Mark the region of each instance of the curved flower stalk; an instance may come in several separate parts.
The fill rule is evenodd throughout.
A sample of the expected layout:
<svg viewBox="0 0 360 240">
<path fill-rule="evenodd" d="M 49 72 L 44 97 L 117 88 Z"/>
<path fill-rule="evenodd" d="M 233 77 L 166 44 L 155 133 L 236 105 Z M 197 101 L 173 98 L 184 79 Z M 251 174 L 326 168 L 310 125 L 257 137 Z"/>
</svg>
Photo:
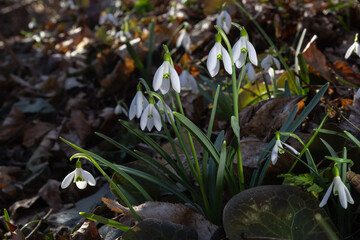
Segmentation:
<svg viewBox="0 0 360 240">
<path fill-rule="evenodd" d="M 218 74 L 220 67 L 220 60 L 222 60 L 224 65 L 225 70 L 230 74 L 232 74 L 232 66 L 230 56 L 226 49 L 221 45 L 221 43 L 222 39 L 220 34 L 217 34 L 215 42 L 215 44 L 211 50 L 210 51 L 207 60 L 207 68 L 211 76 L 212 77 L 213 77 Z"/>
<path fill-rule="evenodd" d="M 345 55 L 345 59 L 348 59 L 353 52 L 360 57 L 360 46 L 358 38 L 358 33 L 356 33 L 354 42 L 348 49 Z"/>
<path fill-rule="evenodd" d="M 267 72 L 271 67 L 275 65 L 278 70 L 280 70 L 280 63 L 278 59 L 269 54 L 261 61 L 261 64 L 260 64 L 264 71 L 265 72 Z"/>
<path fill-rule="evenodd" d="M 180 93 L 180 80 L 178 75 L 172 64 L 172 62 L 170 54 L 168 50 L 167 50 L 164 57 L 164 61 L 162 65 L 158 68 L 154 76 L 153 81 L 153 89 L 156 91 L 160 90 L 162 94 L 165 94 L 169 91 L 170 87 L 170 80 L 171 82 L 172 87 L 176 92 Z"/>
<path fill-rule="evenodd" d="M 256 79 L 256 75 L 255 70 L 251 63 L 249 62 L 245 65 L 244 70 L 244 74 L 242 75 L 242 79 L 246 73 L 248 77 L 248 78 L 251 83 L 254 83 Z"/>
<path fill-rule="evenodd" d="M 123 114 L 127 117 L 128 117 L 128 113 L 126 109 L 122 106 L 122 101 L 118 101 L 116 106 L 114 110 L 114 114 L 118 115 Z"/>
<path fill-rule="evenodd" d="M 271 155 L 271 160 L 273 165 L 275 165 L 277 162 L 279 152 L 281 154 L 285 153 L 285 151 L 283 147 L 283 145 L 290 149 L 295 155 L 299 155 L 300 153 L 292 147 L 289 145 L 285 143 L 280 140 L 280 134 L 278 133 L 276 133 L 276 142 L 272 150 Z"/>
<path fill-rule="evenodd" d="M 184 23 L 184 27 L 180 32 L 176 42 L 176 47 L 178 48 L 182 45 L 186 52 L 191 52 L 191 41 L 190 36 L 188 32 L 188 27 L 189 29 L 188 23 Z"/>
<path fill-rule="evenodd" d="M 230 30 L 231 26 L 231 17 L 229 13 L 225 10 L 222 10 L 218 17 L 217 16 L 216 25 L 217 25 L 222 29 L 223 29 L 226 34 L 228 34 Z"/>
<path fill-rule="evenodd" d="M 87 171 L 83 170 L 81 167 L 81 163 L 78 159 L 77 161 L 76 165 L 76 169 L 67 175 L 63 180 L 61 184 L 61 188 L 64 189 L 68 187 L 72 181 L 74 182 L 79 189 L 85 189 L 88 183 L 90 186 L 94 186 L 96 185 L 96 181 L 92 174 Z"/>
<path fill-rule="evenodd" d="M 134 97 L 131 103 L 129 111 L 129 120 L 132 120 L 135 116 L 139 119 L 143 111 L 148 105 L 149 104 L 147 100 L 143 94 L 141 90 L 141 84 L 138 84 L 137 88 L 137 92 Z"/>
<path fill-rule="evenodd" d="M 182 89 L 192 90 L 190 91 L 193 93 L 197 93 L 198 89 L 197 84 L 195 79 L 188 71 L 184 69 L 180 75 L 179 77 L 180 79 L 180 84 Z"/>
<path fill-rule="evenodd" d="M 157 103 L 157 106 L 159 110 L 161 115 L 170 123 L 171 123 L 171 121 L 169 117 L 169 113 L 170 115 L 170 116 L 173 122 L 175 120 L 173 114 L 173 113 L 170 107 L 166 104 L 164 106 L 164 104 L 160 99 Z"/>
<path fill-rule="evenodd" d="M 329 198 L 332 189 L 334 196 L 340 195 L 339 196 L 339 198 L 341 206 L 345 209 L 347 208 L 347 203 L 354 204 L 354 201 L 349 191 L 345 185 L 342 181 L 339 174 L 339 169 L 335 166 L 334 165 L 333 172 L 334 178 L 331 184 L 328 189 L 319 205 L 319 207 L 323 207 L 327 202 Z"/>
<path fill-rule="evenodd" d="M 257 66 L 258 62 L 256 51 L 254 47 L 248 39 L 248 35 L 245 29 L 241 30 L 240 38 L 234 45 L 232 49 L 234 62 L 237 68 L 241 68 L 245 63 L 246 55 L 247 53 L 249 58 L 250 62 L 256 66 Z"/>
<path fill-rule="evenodd" d="M 149 100 L 149 105 L 145 108 L 140 120 L 140 126 L 143 131 L 147 126 L 148 131 L 151 131 L 154 126 L 159 131 L 161 130 L 162 126 L 160 115 L 154 105 L 154 99 L 151 97 Z"/>
<path fill-rule="evenodd" d="M 117 27 L 119 25 L 118 22 L 115 18 L 113 14 L 111 13 L 107 13 L 106 15 L 102 16 L 99 20 L 99 25 L 102 25 L 106 23 L 106 22 L 110 22 L 112 24 Z"/>
</svg>

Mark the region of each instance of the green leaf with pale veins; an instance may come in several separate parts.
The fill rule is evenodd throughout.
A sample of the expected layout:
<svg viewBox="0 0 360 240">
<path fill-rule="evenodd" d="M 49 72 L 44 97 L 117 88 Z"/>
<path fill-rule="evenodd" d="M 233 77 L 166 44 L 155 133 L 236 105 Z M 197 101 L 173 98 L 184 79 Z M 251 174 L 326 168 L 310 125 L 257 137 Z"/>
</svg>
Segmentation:
<svg viewBox="0 0 360 240">
<path fill-rule="evenodd" d="M 252 238 L 276 238 L 292 240 L 327 240 L 328 238 L 325 231 L 314 218 L 315 213 L 319 213 L 328 224 L 334 228 L 329 218 L 324 209 L 319 208 L 319 201 L 309 193 L 303 191 L 298 187 L 293 186 L 271 185 L 252 188 L 244 191 L 234 196 L 227 204 L 224 209 L 223 218 L 223 224 L 227 237 L 231 240 L 243 239 L 241 236 Z"/>
</svg>

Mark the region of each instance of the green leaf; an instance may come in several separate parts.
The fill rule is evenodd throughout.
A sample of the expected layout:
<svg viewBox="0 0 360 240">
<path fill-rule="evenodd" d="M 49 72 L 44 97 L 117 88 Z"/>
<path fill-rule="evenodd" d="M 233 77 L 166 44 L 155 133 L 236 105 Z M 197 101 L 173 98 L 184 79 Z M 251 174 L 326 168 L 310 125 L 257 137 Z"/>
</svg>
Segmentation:
<svg viewBox="0 0 360 240">
<path fill-rule="evenodd" d="M 270 185 L 252 188 L 244 191 L 231 198 L 224 208 L 223 220 L 223 224 L 227 237 L 232 240 L 238 239 L 242 239 L 241 236 L 248 238 L 276 238 L 292 240 L 313 240 L 328 239 L 325 231 L 314 218 L 314 214 L 321 214 L 333 229 L 335 229 L 326 213 L 324 209 L 320 208 L 318 200 L 310 193 L 304 192 L 300 188 L 292 186 Z"/>
<path fill-rule="evenodd" d="M 84 217 L 85 217 L 90 220 L 94 221 L 111 226 L 112 227 L 119 229 L 126 232 L 127 231 L 131 228 L 130 227 L 122 224 L 116 221 L 102 217 L 103 216 L 97 216 L 99 215 L 84 212 L 80 212 L 79 214 Z"/>
<path fill-rule="evenodd" d="M 175 112 L 174 111 L 174 115 L 185 127 L 199 142 L 202 145 L 206 151 L 208 151 L 211 156 L 216 162 L 218 165 L 220 161 L 220 155 L 219 153 L 213 144 L 207 137 L 193 122 L 183 115 L 179 113 Z"/>
<path fill-rule="evenodd" d="M 238 142 L 239 145 L 240 143 L 240 128 L 239 123 L 236 117 L 235 116 L 231 116 L 231 126 L 233 130 L 234 134 L 235 135 Z"/>
</svg>

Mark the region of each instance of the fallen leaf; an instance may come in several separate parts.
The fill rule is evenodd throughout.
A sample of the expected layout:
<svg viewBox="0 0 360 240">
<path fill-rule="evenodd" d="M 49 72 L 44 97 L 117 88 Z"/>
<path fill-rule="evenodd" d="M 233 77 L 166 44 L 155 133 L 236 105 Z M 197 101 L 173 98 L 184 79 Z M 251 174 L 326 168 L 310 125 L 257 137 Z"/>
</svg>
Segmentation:
<svg viewBox="0 0 360 240">
<path fill-rule="evenodd" d="M 38 143 L 46 133 L 50 131 L 50 130 L 55 127 L 52 124 L 45 122 L 37 120 L 34 121 L 28 124 L 27 128 L 24 133 L 23 140 L 23 145 L 26 147 L 30 147 Z"/>
<path fill-rule="evenodd" d="M 82 143 L 84 144 L 90 139 L 88 139 L 91 134 L 93 134 L 93 130 L 84 113 L 80 110 L 76 109 L 72 109 L 71 114 L 71 119 L 69 123 L 69 126 L 75 129 L 76 132 Z"/>
<path fill-rule="evenodd" d="M 71 239 L 74 240 L 90 240 L 88 239 L 95 240 L 102 240 L 101 236 L 99 234 L 94 222 L 92 221 L 86 220 L 82 225 L 77 231 L 73 233 Z"/>
<path fill-rule="evenodd" d="M 204 216 L 198 213 L 186 206 L 182 204 L 177 204 L 165 202 L 146 202 L 138 206 L 132 206 L 141 219 L 146 219 L 151 218 L 183 225 L 193 227 L 197 232 L 200 240 L 206 240 L 210 239 L 210 238 L 217 228 L 217 226 L 208 221 Z M 101 200 L 113 211 L 118 213 L 122 213 L 129 216 L 133 216 L 130 210 L 120 204 L 115 200 L 104 198 Z"/>
<path fill-rule="evenodd" d="M 41 198 L 56 212 L 61 209 L 62 205 L 62 199 L 61 201 L 59 186 L 60 188 L 60 182 L 56 180 L 52 179 L 49 179 L 47 183 L 40 189 L 38 193 Z"/>
<path fill-rule="evenodd" d="M 23 111 L 18 108 L 14 107 L 13 107 L 8 115 L 3 122 L 0 128 L 0 143 L 2 143 L 6 142 L 20 134 L 21 134 L 21 131 L 25 125 L 25 117 Z"/>
<path fill-rule="evenodd" d="M 360 87 L 360 75 L 356 73 L 344 62 L 340 61 L 337 61 L 333 63 L 333 68 L 337 74 L 338 73 L 345 80 L 356 85 Z"/>
</svg>

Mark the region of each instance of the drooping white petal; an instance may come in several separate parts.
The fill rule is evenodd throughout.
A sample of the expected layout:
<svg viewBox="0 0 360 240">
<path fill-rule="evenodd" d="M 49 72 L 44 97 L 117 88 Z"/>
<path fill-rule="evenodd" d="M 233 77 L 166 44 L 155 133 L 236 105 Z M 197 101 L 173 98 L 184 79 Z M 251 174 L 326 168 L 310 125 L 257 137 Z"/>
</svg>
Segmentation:
<svg viewBox="0 0 360 240">
<path fill-rule="evenodd" d="M 141 117 L 140 122 L 140 126 L 141 130 L 144 130 L 147 124 L 149 111 L 149 106 L 152 104 L 149 104 L 144 110 Z"/>
<path fill-rule="evenodd" d="M 143 101 L 144 97 L 141 91 L 137 91 L 135 98 L 136 98 L 136 117 L 138 118 L 140 117 L 143 110 Z"/>
<path fill-rule="evenodd" d="M 258 62 L 256 51 L 253 45 L 252 45 L 250 41 L 246 40 L 246 45 L 248 53 L 248 56 L 251 62 L 256 66 L 257 66 Z"/>
<path fill-rule="evenodd" d="M 184 48 L 187 52 L 190 52 L 191 48 L 191 42 L 190 35 L 186 33 L 183 40 L 182 44 Z"/>
<path fill-rule="evenodd" d="M 225 70 L 230 74 L 232 74 L 232 68 L 231 59 L 229 54 L 226 49 L 222 46 L 221 50 L 222 52 L 222 57 Z"/>
<path fill-rule="evenodd" d="M 334 180 L 329 187 L 327 191 L 319 205 L 319 207 L 323 207 L 327 202 L 331 193 L 332 187 L 333 189 L 334 182 Z"/>
<path fill-rule="evenodd" d="M 184 29 L 182 30 L 181 31 L 177 39 L 176 43 L 176 47 L 179 48 L 182 44 L 185 34 L 186 33 Z"/>
<path fill-rule="evenodd" d="M 211 50 L 210 51 L 207 60 L 207 68 L 211 76 L 214 77 L 218 72 L 219 71 L 215 71 L 217 67 L 218 63 L 217 56 L 218 52 L 217 54 L 216 42 L 215 44 Z"/>
<path fill-rule="evenodd" d="M 354 49 L 355 53 L 360 57 L 360 45 L 357 41 L 356 43 L 355 41 L 356 45 Z"/>
<path fill-rule="evenodd" d="M 354 50 L 356 46 L 356 42 L 354 42 L 348 49 L 345 55 L 345 59 L 348 59 Z"/>
<path fill-rule="evenodd" d="M 255 82 L 256 78 L 256 74 L 254 69 L 251 63 L 247 63 L 245 66 L 246 69 L 245 70 L 247 73 L 248 79 L 253 83 Z"/>
<path fill-rule="evenodd" d="M 61 188 L 64 189 L 68 187 L 74 178 L 75 174 L 75 170 L 73 171 L 66 176 L 63 180 L 61 184 Z"/>
<path fill-rule="evenodd" d="M 292 151 L 295 155 L 299 155 L 300 153 L 295 149 L 291 146 L 283 142 L 282 144 L 283 144 Z"/>
<path fill-rule="evenodd" d="M 162 94 L 166 94 L 169 90 L 170 88 L 170 80 L 168 78 L 164 78 L 162 82 L 162 84 L 160 88 L 160 90 Z"/>
<path fill-rule="evenodd" d="M 85 180 L 90 186 L 94 186 L 96 185 L 96 181 L 92 174 L 85 170 L 81 169 L 82 174 Z"/>
<path fill-rule="evenodd" d="M 276 142 L 272 150 L 271 157 L 272 164 L 275 165 L 277 161 L 279 149 L 279 147 L 277 143 L 278 142 Z"/>
<path fill-rule="evenodd" d="M 336 177 L 335 177 L 333 181 L 334 181 L 334 185 L 333 192 L 334 195 L 339 195 L 339 199 L 342 207 L 345 209 L 347 208 L 347 201 L 345 192 L 344 188 L 346 188 L 346 187 L 341 180 L 342 179 L 338 176 Z"/>
<path fill-rule="evenodd" d="M 239 58 L 241 53 L 241 49 L 240 38 L 234 45 L 232 49 L 233 57 L 235 63 Z"/>
<path fill-rule="evenodd" d="M 170 78 L 173 89 L 177 92 L 180 93 L 180 88 L 181 88 L 180 84 L 180 80 L 178 74 L 174 68 L 174 67 L 170 65 L 169 68 L 170 66 Z"/>
<path fill-rule="evenodd" d="M 160 115 L 158 111 L 154 108 L 153 113 L 153 120 L 155 127 L 158 131 L 161 131 L 162 125 Z"/>
<path fill-rule="evenodd" d="M 87 182 L 85 181 L 78 181 L 77 180 L 76 185 L 79 189 L 85 189 L 87 185 Z"/>
<path fill-rule="evenodd" d="M 155 73 L 153 80 L 153 87 L 154 91 L 160 90 L 158 89 L 161 87 L 163 79 L 164 71 L 165 61 L 157 70 Z"/>
<path fill-rule="evenodd" d="M 274 62 L 277 69 L 280 70 L 281 67 L 280 64 L 279 60 L 277 58 L 273 57 L 272 60 L 273 58 L 273 62 Z"/>
<path fill-rule="evenodd" d="M 354 204 L 354 201 L 347 187 L 345 185 L 345 189 L 344 187 L 347 201 L 351 204 Z"/>
<path fill-rule="evenodd" d="M 132 100 L 131 105 L 130 103 L 129 115 L 129 119 L 131 120 L 135 117 L 136 113 L 136 97 L 138 95 L 135 95 L 135 96 Z"/>
</svg>

